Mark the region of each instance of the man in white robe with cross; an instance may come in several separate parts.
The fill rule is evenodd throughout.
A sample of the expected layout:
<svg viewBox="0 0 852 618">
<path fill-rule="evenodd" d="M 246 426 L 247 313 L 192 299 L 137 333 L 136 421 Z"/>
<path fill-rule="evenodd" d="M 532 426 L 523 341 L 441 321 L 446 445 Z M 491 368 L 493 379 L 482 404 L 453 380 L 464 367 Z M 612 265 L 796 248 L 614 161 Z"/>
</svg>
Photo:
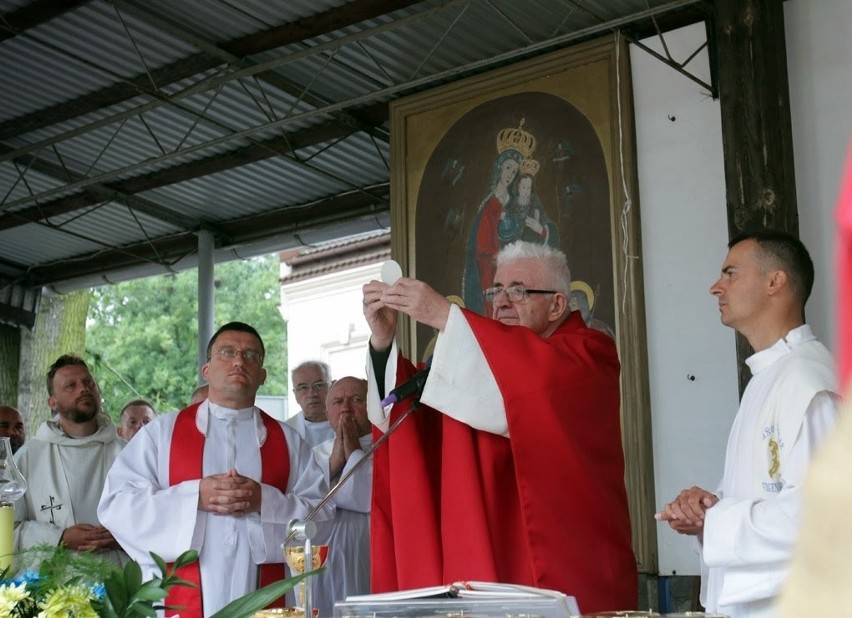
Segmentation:
<svg viewBox="0 0 852 618">
<path fill-rule="evenodd" d="M 16 549 L 25 549 L 39 544 L 62 545 L 73 550 L 98 552 L 119 561 L 127 558 L 111 533 L 98 521 L 97 506 L 107 473 L 125 443 L 117 437 L 115 425 L 102 411 L 100 391 L 85 362 L 75 355 L 63 355 L 51 366 L 47 376 L 48 403 L 55 416 L 41 425 L 36 434 L 19 449 L 15 456 L 16 463 L 28 482 L 28 489 L 25 495 L 15 503 Z"/>
</svg>

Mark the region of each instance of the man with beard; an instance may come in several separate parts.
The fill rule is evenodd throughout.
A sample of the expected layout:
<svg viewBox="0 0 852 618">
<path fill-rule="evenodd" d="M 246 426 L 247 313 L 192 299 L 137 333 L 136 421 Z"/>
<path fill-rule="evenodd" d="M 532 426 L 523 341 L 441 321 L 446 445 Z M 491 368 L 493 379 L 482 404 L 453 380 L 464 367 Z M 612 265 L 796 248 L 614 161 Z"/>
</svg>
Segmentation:
<svg viewBox="0 0 852 618">
<path fill-rule="evenodd" d="M 18 467 L 28 482 L 27 493 L 15 503 L 16 535 L 16 548 L 25 549 L 39 544 L 62 545 L 72 550 L 102 552 L 119 561 L 126 557 L 112 535 L 98 520 L 97 507 L 107 472 L 124 444 L 118 437 L 113 422 L 102 412 L 100 391 L 85 362 L 75 355 L 62 355 L 51 366 L 47 375 L 48 403 L 55 416 L 40 426 L 35 436 L 28 440 L 15 456 Z"/>
</svg>

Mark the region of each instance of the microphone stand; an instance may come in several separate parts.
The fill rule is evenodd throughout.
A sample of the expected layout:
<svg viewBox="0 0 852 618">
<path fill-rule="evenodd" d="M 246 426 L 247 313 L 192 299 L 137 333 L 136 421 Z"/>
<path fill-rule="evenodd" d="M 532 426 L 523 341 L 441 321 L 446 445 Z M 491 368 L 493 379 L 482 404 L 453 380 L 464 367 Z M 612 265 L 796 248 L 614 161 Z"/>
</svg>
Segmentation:
<svg viewBox="0 0 852 618">
<path fill-rule="evenodd" d="M 379 446 L 386 441 L 391 434 L 410 416 L 410 414 L 420 407 L 420 401 L 416 399 L 411 405 L 394 423 L 389 426 L 387 431 L 378 439 L 374 442 L 361 459 L 333 485 L 327 493 L 314 509 L 311 510 L 302 522 L 311 522 L 316 515 L 340 489 L 346 482 L 372 455 Z M 299 523 L 298 519 L 290 523 L 290 531 L 283 544 L 285 544 L 294 538 L 300 531 L 293 525 Z"/>
<path fill-rule="evenodd" d="M 411 405 L 371 446 L 360 460 L 356 462 L 350 470 L 344 474 L 315 507 L 301 520 L 295 519 L 290 522 L 288 535 L 281 545 L 282 549 L 293 539 L 304 540 L 304 546 L 305 566 L 306 570 L 310 559 L 310 569 L 313 569 L 312 539 L 317 533 L 316 525 L 312 520 L 316 515 L 352 476 L 372 455 L 375 451 L 420 405 L 419 399 L 415 399 Z M 313 587 L 309 578 L 303 582 L 305 586 L 305 618 L 313 618 L 312 593 Z"/>
</svg>

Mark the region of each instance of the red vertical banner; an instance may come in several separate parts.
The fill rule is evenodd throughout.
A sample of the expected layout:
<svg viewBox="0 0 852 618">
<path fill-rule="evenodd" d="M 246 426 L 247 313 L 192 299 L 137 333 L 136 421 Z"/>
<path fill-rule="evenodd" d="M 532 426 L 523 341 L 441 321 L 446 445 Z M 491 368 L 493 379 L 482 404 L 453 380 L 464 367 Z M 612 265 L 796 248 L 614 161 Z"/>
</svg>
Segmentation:
<svg viewBox="0 0 852 618">
<path fill-rule="evenodd" d="M 839 374 L 841 393 L 847 393 L 852 370 L 852 148 L 850 148 L 842 181 L 837 209 L 838 234 L 838 297 L 839 301 L 838 314 L 838 339 L 837 343 Z"/>
</svg>

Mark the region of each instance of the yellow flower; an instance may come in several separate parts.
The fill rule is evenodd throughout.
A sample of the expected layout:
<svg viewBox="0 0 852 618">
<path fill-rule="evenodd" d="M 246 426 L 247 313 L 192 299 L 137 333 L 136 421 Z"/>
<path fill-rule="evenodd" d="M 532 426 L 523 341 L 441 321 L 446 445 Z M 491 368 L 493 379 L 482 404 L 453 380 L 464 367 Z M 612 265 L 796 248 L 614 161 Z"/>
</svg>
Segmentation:
<svg viewBox="0 0 852 618">
<path fill-rule="evenodd" d="M 38 614 L 38 618 L 98 618 L 96 611 L 92 608 L 91 603 L 94 597 L 90 589 L 84 586 L 78 585 L 74 586 L 64 586 L 50 591 L 43 600 L 39 603 L 39 607 L 42 611 Z"/>
<path fill-rule="evenodd" d="M 17 604 L 31 597 L 26 588 L 26 583 L 15 584 L 12 583 L 0 585 L 0 616 L 9 616 Z"/>
</svg>

